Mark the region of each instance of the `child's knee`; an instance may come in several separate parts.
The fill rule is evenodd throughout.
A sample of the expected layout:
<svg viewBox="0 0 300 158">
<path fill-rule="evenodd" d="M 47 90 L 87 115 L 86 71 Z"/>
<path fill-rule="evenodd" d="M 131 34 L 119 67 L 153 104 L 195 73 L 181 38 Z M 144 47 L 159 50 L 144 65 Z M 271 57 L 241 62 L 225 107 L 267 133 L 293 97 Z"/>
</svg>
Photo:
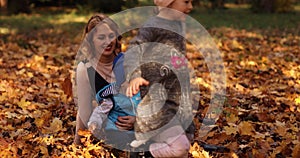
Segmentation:
<svg viewBox="0 0 300 158">
<path fill-rule="evenodd" d="M 182 134 L 175 139 L 174 138 L 170 138 L 164 143 L 155 143 L 150 145 L 150 151 L 154 157 L 187 157 L 190 146 L 189 140 L 187 139 L 186 135 Z"/>
<path fill-rule="evenodd" d="M 190 143 L 187 137 L 185 136 L 187 135 L 180 135 L 182 136 L 178 136 L 180 137 L 176 139 L 171 145 L 174 150 L 172 151 L 176 153 L 174 154 L 177 155 L 183 156 L 187 155 L 190 147 Z"/>
</svg>

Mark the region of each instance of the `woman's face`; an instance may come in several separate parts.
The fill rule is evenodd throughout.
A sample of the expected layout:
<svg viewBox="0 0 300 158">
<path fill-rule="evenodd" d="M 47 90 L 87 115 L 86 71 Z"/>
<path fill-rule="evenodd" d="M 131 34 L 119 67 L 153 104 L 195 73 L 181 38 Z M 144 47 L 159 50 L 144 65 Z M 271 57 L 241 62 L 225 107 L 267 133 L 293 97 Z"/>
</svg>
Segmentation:
<svg viewBox="0 0 300 158">
<path fill-rule="evenodd" d="M 106 24 L 104 22 L 104 24 L 97 26 L 96 27 L 95 33 L 93 37 L 93 41 L 95 48 L 96 52 L 100 54 L 102 55 L 100 56 L 109 56 L 114 55 L 114 52 L 116 44 L 116 35 L 114 31 Z"/>
</svg>

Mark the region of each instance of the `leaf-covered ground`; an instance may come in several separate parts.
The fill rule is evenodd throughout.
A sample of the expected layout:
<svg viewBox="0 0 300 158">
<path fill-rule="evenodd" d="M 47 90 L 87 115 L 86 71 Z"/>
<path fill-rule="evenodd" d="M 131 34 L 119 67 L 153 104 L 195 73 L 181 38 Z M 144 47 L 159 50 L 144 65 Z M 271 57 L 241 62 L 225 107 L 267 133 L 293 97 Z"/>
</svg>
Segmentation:
<svg viewBox="0 0 300 158">
<path fill-rule="evenodd" d="M 254 30 L 250 31 L 227 28 L 216 28 L 209 30 L 222 54 L 227 78 L 226 85 L 226 100 L 224 104 L 224 109 L 213 129 L 204 137 L 196 138 L 200 144 L 204 142 L 208 144 L 229 148 L 230 152 L 205 151 L 200 145 L 192 144 L 190 155 L 194 157 L 292 157 L 300 157 L 300 76 L 300 36 L 278 30 Z M 0 157 L 98 157 L 102 156 L 109 157 L 110 153 L 108 148 L 104 147 L 93 139 L 86 130 L 80 133 L 85 136 L 84 146 L 76 146 L 72 144 L 74 136 L 76 112 L 76 108 L 73 98 L 71 81 L 74 71 L 74 61 L 81 37 L 73 39 L 65 37 L 63 33 L 50 30 L 42 32 L 35 31 L 28 33 L 2 36 L 0 42 Z M 197 72 L 199 87 L 201 91 L 198 114 L 195 119 L 196 127 L 200 128 L 203 115 L 210 102 L 210 75 L 202 56 L 194 52 L 193 48 L 188 46 L 189 56 Z"/>
</svg>

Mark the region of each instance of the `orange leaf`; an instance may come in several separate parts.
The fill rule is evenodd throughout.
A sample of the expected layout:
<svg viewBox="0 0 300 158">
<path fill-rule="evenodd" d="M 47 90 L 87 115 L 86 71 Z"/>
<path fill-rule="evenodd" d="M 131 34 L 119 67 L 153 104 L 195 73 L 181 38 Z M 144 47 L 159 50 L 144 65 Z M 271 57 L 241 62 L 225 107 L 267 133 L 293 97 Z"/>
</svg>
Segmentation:
<svg viewBox="0 0 300 158">
<path fill-rule="evenodd" d="M 242 122 L 238 125 L 239 134 L 240 133 L 242 135 L 248 135 L 250 136 L 256 133 L 253 131 L 255 131 L 251 123 L 249 122 L 244 121 Z"/>
<path fill-rule="evenodd" d="M 239 119 L 239 117 L 234 114 L 230 114 L 229 117 L 226 117 L 227 122 L 230 123 L 236 123 Z"/>
<path fill-rule="evenodd" d="M 300 156 L 300 143 L 298 142 L 295 146 L 292 153 L 292 157 L 295 158 L 299 158 Z"/>
<path fill-rule="evenodd" d="M 64 80 L 64 82 L 62 84 L 62 88 L 64 92 L 68 97 L 72 97 L 73 96 L 72 91 L 72 83 L 70 77 L 70 75 L 68 75 Z"/>
</svg>

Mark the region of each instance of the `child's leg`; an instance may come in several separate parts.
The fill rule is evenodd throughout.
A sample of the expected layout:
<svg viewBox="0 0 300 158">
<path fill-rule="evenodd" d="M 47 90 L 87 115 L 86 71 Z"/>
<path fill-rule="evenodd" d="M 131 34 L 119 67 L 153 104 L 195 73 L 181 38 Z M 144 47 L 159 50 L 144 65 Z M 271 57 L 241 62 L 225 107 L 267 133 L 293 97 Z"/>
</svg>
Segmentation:
<svg viewBox="0 0 300 158">
<path fill-rule="evenodd" d="M 188 157 L 188 152 L 190 147 L 190 143 L 188 139 L 185 134 L 181 134 L 180 136 L 176 136 L 175 140 L 174 141 L 174 137 L 168 138 L 166 142 L 164 143 L 154 143 L 150 145 L 149 149 L 151 153 L 154 157 Z"/>
<path fill-rule="evenodd" d="M 187 157 L 190 146 L 190 143 L 183 129 L 180 125 L 176 125 L 165 130 L 154 137 L 153 138 L 154 143 L 150 144 L 149 150 L 154 157 Z"/>
<path fill-rule="evenodd" d="M 122 150 L 128 150 L 130 149 L 129 144 L 134 138 L 134 133 L 124 131 L 116 130 L 105 130 L 106 139 L 106 143 L 113 145 L 113 147 Z"/>
<path fill-rule="evenodd" d="M 112 108 L 113 107 L 113 103 L 111 99 L 103 99 L 103 101 L 100 105 L 95 108 L 94 109 L 89 119 L 89 122 L 87 124 L 89 129 L 101 129 L 102 127 L 103 122 L 107 117 L 107 115 Z M 91 128 L 90 126 L 96 126 Z"/>
</svg>

